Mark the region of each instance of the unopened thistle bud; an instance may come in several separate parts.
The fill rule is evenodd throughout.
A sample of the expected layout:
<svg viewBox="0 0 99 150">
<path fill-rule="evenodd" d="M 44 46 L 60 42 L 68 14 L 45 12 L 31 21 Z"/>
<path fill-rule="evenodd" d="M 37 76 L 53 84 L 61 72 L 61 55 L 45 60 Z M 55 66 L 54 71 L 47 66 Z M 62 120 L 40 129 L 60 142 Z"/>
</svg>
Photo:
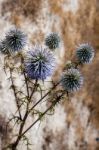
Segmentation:
<svg viewBox="0 0 99 150">
<path fill-rule="evenodd" d="M 77 48 L 76 52 L 76 56 L 80 63 L 81 61 L 82 64 L 86 63 L 90 63 L 93 59 L 94 55 L 94 51 L 93 47 L 92 47 L 88 44 L 82 44 Z"/>
<path fill-rule="evenodd" d="M 60 38 L 57 33 L 52 33 L 48 35 L 45 40 L 45 45 L 49 47 L 49 49 L 53 50 L 57 48 L 59 48 L 60 40 Z"/>
<path fill-rule="evenodd" d="M 69 92 L 73 92 L 79 90 L 83 83 L 83 78 L 79 71 L 76 69 L 72 68 L 67 70 L 63 73 L 61 80 L 61 84 L 64 89 Z"/>
</svg>

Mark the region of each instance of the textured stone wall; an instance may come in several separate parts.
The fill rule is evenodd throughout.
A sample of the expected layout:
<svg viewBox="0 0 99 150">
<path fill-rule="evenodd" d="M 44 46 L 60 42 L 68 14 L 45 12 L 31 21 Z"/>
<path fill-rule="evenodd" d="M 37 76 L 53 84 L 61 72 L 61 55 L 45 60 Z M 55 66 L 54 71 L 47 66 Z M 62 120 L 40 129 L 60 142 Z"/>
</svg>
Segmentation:
<svg viewBox="0 0 99 150">
<path fill-rule="evenodd" d="M 32 144 L 31 149 L 36 150 L 99 150 L 99 142 L 96 141 L 96 138 L 99 137 L 99 99 L 98 95 L 99 91 L 99 0 L 36 0 L 20 0 L 15 1 L 9 0 L 5 0 L 0 2 L 1 3 L 0 8 L 1 13 L 0 20 L 0 34 L 4 35 L 5 32 L 14 25 L 22 28 L 28 35 L 29 39 L 31 43 L 42 42 L 46 34 L 50 33 L 52 31 L 58 32 L 62 38 L 63 42 L 62 47 L 55 52 L 56 53 L 59 66 L 58 70 L 56 72 L 54 79 L 57 80 L 60 75 L 66 61 L 73 59 L 73 55 L 78 44 L 87 42 L 94 46 L 95 52 L 95 57 L 94 61 L 91 65 L 87 65 L 82 68 L 82 71 L 85 77 L 85 83 L 83 88 L 78 92 L 70 96 L 70 101 L 64 100 L 64 102 L 56 107 L 54 116 L 47 116 L 43 121 L 39 127 L 39 124 L 33 128 L 29 134 L 30 140 Z M 2 117 L 9 118 L 10 114 L 14 112 L 16 108 L 15 106 L 13 94 L 11 91 L 8 92 L 10 82 L 6 81 L 7 77 L 3 74 L 3 63 L 2 56 L 0 56 L 0 110 Z M 22 144 L 21 144 L 18 150 L 24 148 Z M 43 111 L 43 105 L 42 108 Z"/>
</svg>

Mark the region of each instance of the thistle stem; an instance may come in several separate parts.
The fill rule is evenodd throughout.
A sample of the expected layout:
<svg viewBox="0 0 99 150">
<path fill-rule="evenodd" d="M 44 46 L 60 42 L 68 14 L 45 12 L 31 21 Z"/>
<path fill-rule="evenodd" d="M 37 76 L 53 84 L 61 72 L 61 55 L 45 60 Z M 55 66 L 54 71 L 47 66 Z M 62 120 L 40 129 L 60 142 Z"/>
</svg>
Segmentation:
<svg viewBox="0 0 99 150">
<path fill-rule="evenodd" d="M 51 91 L 55 89 L 59 84 L 61 82 L 58 82 L 58 83 L 54 85 L 51 89 L 51 90 L 50 90 L 39 100 L 33 105 L 29 111 L 33 110 L 43 99 L 51 93 Z"/>
<path fill-rule="evenodd" d="M 29 101 L 27 102 L 27 106 L 26 111 L 21 124 L 20 127 L 18 136 L 15 142 L 14 143 L 13 145 L 12 143 L 12 150 L 16 150 L 17 147 L 20 141 L 21 137 L 22 138 L 21 134 L 22 136 L 22 132 L 28 116 L 29 114 L 29 110 L 28 112 L 29 108 L 29 105 L 31 101 L 33 95 L 37 86 L 37 81 L 36 79 L 34 86 L 34 87 L 30 96 L 28 95 L 27 95 L 28 97 Z M 27 89 L 27 93 L 28 94 L 30 93 L 28 92 L 29 90 L 27 85 L 26 84 Z M 26 81 L 26 77 L 25 79 L 25 81 Z M 27 83 L 27 82 L 24 83 L 28 84 Z M 25 77 L 27 76 L 23 76 Z"/>
<path fill-rule="evenodd" d="M 20 119 L 22 120 L 21 111 L 20 111 L 19 98 L 18 99 L 16 91 L 13 78 L 12 73 L 11 67 L 10 70 L 10 77 L 12 85 L 12 89 L 14 93 L 15 99 L 15 100 L 17 107 Z"/>
<path fill-rule="evenodd" d="M 40 117 L 36 118 L 38 119 L 34 121 L 36 122 L 34 122 L 23 132 L 21 136 L 22 136 L 27 132 L 40 120 L 41 120 L 44 115 L 50 110 L 58 103 L 59 103 L 62 97 L 66 92 L 64 92 L 59 96 L 57 96 L 56 100 L 42 113 Z"/>
</svg>

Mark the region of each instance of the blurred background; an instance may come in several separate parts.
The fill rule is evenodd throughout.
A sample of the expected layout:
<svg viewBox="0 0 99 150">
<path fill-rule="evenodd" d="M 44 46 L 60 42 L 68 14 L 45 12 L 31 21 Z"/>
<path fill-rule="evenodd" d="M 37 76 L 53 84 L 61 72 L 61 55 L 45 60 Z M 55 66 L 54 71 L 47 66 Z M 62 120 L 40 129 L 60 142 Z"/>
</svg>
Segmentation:
<svg viewBox="0 0 99 150">
<path fill-rule="evenodd" d="M 33 44 L 40 43 L 41 45 L 44 41 L 45 36 L 51 32 L 56 32 L 60 35 L 63 42 L 61 47 L 55 51 L 59 64 L 58 69 L 53 77 L 56 81 L 57 80 L 63 68 L 65 63 L 73 58 L 73 55 L 78 45 L 82 43 L 90 43 L 94 47 L 95 51 L 95 57 L 93 63 L 89 65 L 85 65 L 82 69 L 82 71 L 85 77 L 84 87 L 78 92 L 70 96 L 70 102 L 65 101 L 61 104 L 56 107 L 54 115 L 46 117 L 40 125 L 39 124 L 33 128 L 29 134 L 30 140 L 32 144 L 31 149 L 34 150 L 99 150 L 99 140 L 96 139 L 99 138 L 99 0 L 0 0 L 0 40 L 10 28 L 14 26 L 21 28 L 27 33 L 29 41 Z M 6 77 L 3 72 L 3 63 L 0 55 L 0 141 L 1 149 L 4 144 L 9 138 L 9 133 L 6 133 L 5 130 L 6 119 L 15 111 L 15 105 L 13 101 L 13 97 L 11 91 L 8 92 L 9 87 L 9 83 L 6 81 Z M 20 145 L 19 149 L 27 149 L 21 145 Z"/>
</svg>

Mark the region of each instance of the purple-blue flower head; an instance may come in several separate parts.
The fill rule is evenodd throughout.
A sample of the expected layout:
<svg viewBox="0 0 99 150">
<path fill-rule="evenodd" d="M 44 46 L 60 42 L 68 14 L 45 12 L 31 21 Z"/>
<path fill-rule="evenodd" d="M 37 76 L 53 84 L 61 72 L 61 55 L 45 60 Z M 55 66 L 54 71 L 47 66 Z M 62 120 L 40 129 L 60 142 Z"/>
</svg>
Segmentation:
<svg viewBox="0 0 99 150">
<path fill-rule="evenodd" d="M 34 46 L 32 50 L 28 52 L 25 60 L 25 66 L 26 72 L 28 77 L 32 79 L 43 80 L 47 78 L 47 77 L 52 75 L 55 69 L 56 63 L 55 64 L 55 59 L 52 52 L 45 48 L 43 48 L 40 46 Z"/>
</svg>

